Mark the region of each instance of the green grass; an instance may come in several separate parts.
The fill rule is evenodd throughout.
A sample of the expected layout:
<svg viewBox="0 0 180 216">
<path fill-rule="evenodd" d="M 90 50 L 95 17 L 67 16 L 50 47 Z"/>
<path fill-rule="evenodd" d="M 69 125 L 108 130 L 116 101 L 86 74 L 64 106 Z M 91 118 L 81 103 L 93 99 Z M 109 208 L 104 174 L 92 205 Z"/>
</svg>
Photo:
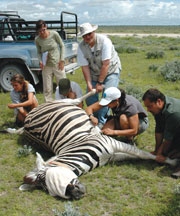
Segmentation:
<svg viewBox="0 0 180 216">
<path fill-rule="evenodd" d="M 174 216 L 180 215 L 180 196 L 175 189 L 179 186 L 180 181 L 171 178 L 170 175 L 173 171 L 173 168 L 167 165 L 161 165 L 153 161 L 145 161 L 141 160 L 135 161 L 131 160 L 107 165 L 101 168 L 96 169 L 85 175 L 80 177 L 81 182 L 87 187 L 87 195 L 81 200 L 72 202 L 73 206 L 78 208 L 82 215 L 86 213 L 92 216 Z M 32 152 L 25 157 L 18 157 L 18 150 L 31 142 L 22 135 L 1 134 L 0 141 L 0 216 L 51 216 L 55 215 L 53 209 L 56 209 L 59 213 L 63 212 L 68 201 L 51 197 L 51 196 L 40 190 L 28 192 L 21 192 L 17 189 L 21 184 L 23 180 L 23 176 L 34 167 L 35 161 L 35 152 L 38 150 L 33 147 Z M 179 81 L 173 83 L 165 81 L 158 70 L 154 72 L 149 70 L 149 65 L 155 64 L 160 66 L 164 65 L 166 61 L 172 61 L 180 58 L 174 55 L 178 50 L 169 50 L 170 46 L 179 44 L 180 39 L 157 38 L 149 37 L 140 39 L 134 38 L 126 38 L 110 37 L 115 45 L 133 46 L 137 48 L 137 53 L 120 53 L 122 66 L 121 81 L 120 87 L 126 89 L 129 84 L 132 88 L 138 88 L 142 93 L 151 87 L 156 87 L 164 93 L 172 97 L 180 98 L 180 85 Z M 10 103 L 9 93 L 0 93 L 0 106 L 1 112 L 0 125 L 0 129 L 4 129 L 8 127 L 14 127 L 14 120 L 13 111 L 7 108 L 7 104 Z M 138 147 L 148 151 L 153 151 L 155 142 L 154 135 L 154 120 L 151 114 L 149 114 L 150 126 L 146 132 L 138 136 L 137 141 Z M 165 56 L 161 59 L 146 59 L 146 53 L 154 48 L 164 50 Z M 73 75 L 68 74 L 69 78 L 79 83 L 85 94 L 86 84 L 80 69 Z M 43 97 L 41 88 L 38 88 L 37 96 L 39 103 L 43 103 Z M 49 154 L 41 150 L 40 152 L 45 159 L 50 158 Z"/>
</svg>

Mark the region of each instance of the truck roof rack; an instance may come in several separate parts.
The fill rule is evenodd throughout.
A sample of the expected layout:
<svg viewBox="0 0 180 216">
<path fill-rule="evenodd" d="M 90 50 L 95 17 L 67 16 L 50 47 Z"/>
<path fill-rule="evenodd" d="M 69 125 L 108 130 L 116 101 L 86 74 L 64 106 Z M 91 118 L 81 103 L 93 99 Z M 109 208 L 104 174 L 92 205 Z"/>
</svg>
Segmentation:
<svg viewBox="0 0 180 216">
<path fill-rule="evenodd" d="M 0 40 L 2 40 L 1 38 L 6 38 L 7 36 L 11 36 L 15 41 L 18 40 L 34 40 L 37 34 L 36 27 L 36 25 L 37 21 L 27 21 L 23 19 L 19 16 L 17 11 L 0 11 L 0 19 L 3 18 L 2 23 L 6 23 L 8 25 L 2 25 L 1 30 L 0 28 Z M 60 16 L 59 20 L 45 20 L 47 26 L 49 30 L 54 30 L 58 32 L 62 38 L 64 40 L 77 38 L 78 28 L 78 23 L 77 14 L 73 13 L 62 11 L 60 15 Z"/>
<path fill-rule="evenodd" d="M 12 16 L 21 17 L 18 15 L 18 11 L 0 11 L 0 16 Z"/>
</svg>

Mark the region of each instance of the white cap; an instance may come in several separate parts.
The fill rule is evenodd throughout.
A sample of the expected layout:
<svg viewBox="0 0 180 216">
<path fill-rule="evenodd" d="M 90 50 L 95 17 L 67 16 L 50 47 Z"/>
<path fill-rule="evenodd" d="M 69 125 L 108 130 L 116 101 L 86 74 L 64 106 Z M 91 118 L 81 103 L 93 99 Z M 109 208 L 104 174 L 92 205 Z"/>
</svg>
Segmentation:
<svg viewBox="0 0 180 216">
<path fill-rule="evenodd" d="M 53 167 L 49 168 L 46 172 L 46 176 L 45 181 L 48 191 L 51 196 L 59 196 L 63 198 L 68 199 L 69 197 L 65 195 L 67 186 L 69 185 L 72 180 L 72 179 L 77 178 L 76 174 L 71 170 L 65 167 L 61 167 L 60 166 L 56 167 Z"/>
<path fill-rule="evenodd" d="M 100 105 L 105 106 L 112 102 L 112 101 L 117 99 L 121 97 L 121 92 L 118 88 L 114 87 L 110 87 L 104 91 L 103 96 L 99 103 Z"/>
<path fill-rule="evenodd" d="M 79 31 L 78 36 L 83 36 L 94 31 L 98 28 L 98 25 L 93 25 L 89 23 L 83 23 L 85 24 L 81 24 L 80 27 L 80 33 Z"/>
</svg>

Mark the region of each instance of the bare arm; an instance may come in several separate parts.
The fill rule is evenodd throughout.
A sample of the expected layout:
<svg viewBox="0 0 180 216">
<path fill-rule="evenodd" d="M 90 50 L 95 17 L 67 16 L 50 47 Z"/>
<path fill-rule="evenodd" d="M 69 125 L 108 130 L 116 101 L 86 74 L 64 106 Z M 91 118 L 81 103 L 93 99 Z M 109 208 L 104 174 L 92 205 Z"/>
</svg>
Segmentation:
<svg viewBox="0 0 180 216">
<path fill-rule="evenodd" d="M 137 113 L 136 115 L 134 115 L 128 118 L 129 128 L 127 129 L 118 130 L 114 130 L 109 128 L 106 128 L 102 129 L 102 132 L 107 135 L 112 135 L 127 136 L 133 136 L 137 135 L 139 127 L 139 118 Z"/>
<path fill-rule="evenodd" d="M 166 160 L 166 156 L 163 156 L 167 154 L 170 147 L 172 143 L 171 141 L 163 140 L 162 144 L 160 145 L 157 151 L 156 157 L 156 161 L 160 162 L 161 163 L 165 161 Z"/>
<path fill-rule="evenodd" d="M 88 90 L 89 91 L 90 91 L 94 88 L 93 87 L 91 83 L 91 79 L 89 66 L 82 66 L 82 71 L 87 84 Z"/>
<path fill-rule="evenodd" d="M 103 82 L 105 79 L 107 75 L 109 67 L 110 61 L 109 59 L 105 60 L 104 59 L 100 73 L 100 75 L 98 81 Z M 98 83 L 97 82 L 96 89 L 97 92 L 101 92 L 103 89 L 103 85 L 101 85 Z"/>
<path fill-rule="evenodd" d="M 100 81 L 104 81 L 104 80 L 106 77 L 108 72 L 110 61 L 109 59 L 105 60 L 104 59 L 100 73 L 99 80 Z"/>
<path fill-rule="evenodd" d="M 55 33 L 55 38 L 60 47 L 60 61 L 64 61 L 64 57 L 65 47 L 63 42 L 60 36 L 56 31 Z"/>
<path fill-rule="evenodd" d="M 101 109 L 103 106 L 100 105 L 99 102 L 97 102 L 87 107 L 85 110 L 88 116 L 90 116 L 90 118 L 92 122 L 95 126 L 98 124 L 98 119 L 92 115 L 90 115 L 97 111 Z"/>
<path fill-rule="evenodd" d="M 42 56 L 40 55 L 42 55 L 41 51 L 41 47 L 40 47 L 38 42 L 36 39 L 35 42 L 37 50 L 38 58 L 40 63 L 40 67 L 42 71 L 44 67 L 42 61 Z"/>
<path fill-rule="evenodd" d="M 8 104 L 8 108 L 13 109 L 19 107 L 24 107 L 33 105 L 34 99 L 33 101 L 34 97 L 34 93 L 33 92 L 29 92 L 31 93 L 28 93 L 28 100 L 22 103 L 12 104 Z"/>
<path fill-rule="evenodd" d="M 158 151 L 158 150 L 161 145 L 163 141 L 163 134 L 161 133 L 155 133 L 155 143 L 156 141 L 155 151 L 152 153 L 156 155 Z"/>
</svg>

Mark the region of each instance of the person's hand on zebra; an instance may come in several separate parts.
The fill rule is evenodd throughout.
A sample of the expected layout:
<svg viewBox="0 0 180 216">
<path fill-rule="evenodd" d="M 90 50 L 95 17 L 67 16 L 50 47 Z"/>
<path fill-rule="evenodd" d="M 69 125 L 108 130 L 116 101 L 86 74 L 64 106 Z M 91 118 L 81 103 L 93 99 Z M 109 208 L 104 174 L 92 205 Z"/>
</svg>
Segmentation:
<svg viewBox="0 0 180 216">
<path fill-rule="evenodd" d="M 90 114 L 89 117 L 94 126 L 97 126 L 98 124 L 98 119 L 92 114 Z"/>
<path fill-rule="evenodd" d="M 108 135 L 115 135 L 114 132 L 116 131 L 109 128 L 106 128 L 101 130 L 103 134 Z"/>
</svg>

